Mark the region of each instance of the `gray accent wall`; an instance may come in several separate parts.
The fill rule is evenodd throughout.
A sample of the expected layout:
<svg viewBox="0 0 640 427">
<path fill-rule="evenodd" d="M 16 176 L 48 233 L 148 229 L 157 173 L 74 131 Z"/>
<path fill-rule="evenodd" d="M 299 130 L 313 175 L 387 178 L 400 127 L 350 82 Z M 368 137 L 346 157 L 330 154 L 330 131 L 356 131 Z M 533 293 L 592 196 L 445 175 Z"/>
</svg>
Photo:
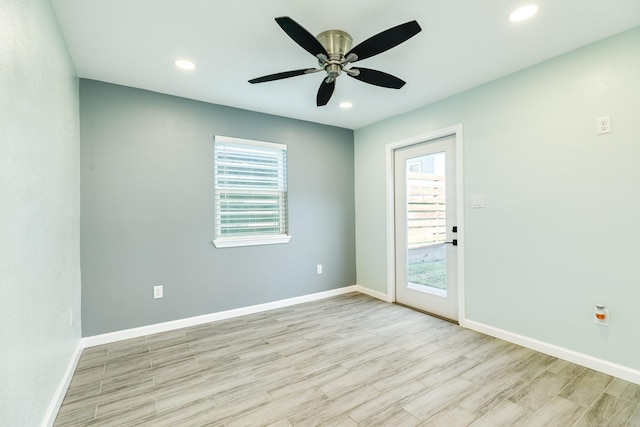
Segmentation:
<svg viewBox="0 0 640 427">
<path fill-rule="evenodd" d="M 80 155 L 78 93 L 78 80 L 48 0 L 2 0 L 0 7 L 0 339 L 0 426 L 39 426 L 49 420 L 68 368 L 80 346 L 80 170 Z M 72 324 L 70 311 L 75 314 Z"/>
<path fill-rule="evenodd" d="M 463 127 L 465 209 L 463 246 L 466 264 L 466 318 L 490 327 L 554 345 L 636 370 L 640 369 L 640 309 L 640 277 L 638 270 L 640 227 L 640 168 L 637 163 L 640 156 L 640 27 L 628 31 L 442 101 L 355 131 L 355 156 L 358 284 L 385 293 L 387 268 L 385 153 L 385 145 L 461 123 Z M 601 303 L 610 308 L 611 327 L 594 326 L 594 304 Z M 596 136 L 596 118 L 611 115 L 613 133 Z M 470 209 L 470 195 L 484 194 L 485 208 Z"/>
<path fill-rule="evenodd" d="M 96 81 L 80 79 L 82 217 L 81 228 L 83 336 L 90 336 L 322 292 L 355 284 L 355 236 L 353 131 L 216 105 Z M 287 244 L 232 248 L 214 248 L 213 138 L 215 134 L 287 144 L 288 148 L 289 222 L 292 240 Z M 152 289 L 155 284 L 164 286 L 164 298 L 153 300 Z M 323 264 L 323 274 L 316 275 L 316 264 Z"/>
</svg>

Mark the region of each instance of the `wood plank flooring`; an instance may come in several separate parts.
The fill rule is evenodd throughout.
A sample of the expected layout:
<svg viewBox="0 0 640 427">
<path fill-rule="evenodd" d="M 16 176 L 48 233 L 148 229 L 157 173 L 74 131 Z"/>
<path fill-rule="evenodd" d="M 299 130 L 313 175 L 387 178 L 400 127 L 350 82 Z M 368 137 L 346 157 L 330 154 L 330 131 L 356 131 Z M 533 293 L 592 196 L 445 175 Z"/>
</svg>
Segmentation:
<svg viewBox="0 0 640 427">
<path fill-rule="evenodd" d="M 346 426 L 640 426 L 640 386 L 453 325 L 408 309 L 356 293 L 185 329 L 85 349 L 55 423 L 57 427 L 70 426 Z"/>
</svg>

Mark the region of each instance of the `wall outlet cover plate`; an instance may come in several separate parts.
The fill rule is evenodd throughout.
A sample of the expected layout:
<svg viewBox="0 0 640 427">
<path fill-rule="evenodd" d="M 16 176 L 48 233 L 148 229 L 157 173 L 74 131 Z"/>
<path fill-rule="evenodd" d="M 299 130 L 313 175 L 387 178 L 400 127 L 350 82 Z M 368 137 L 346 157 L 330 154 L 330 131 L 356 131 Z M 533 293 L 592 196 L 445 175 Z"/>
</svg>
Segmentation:
<svg viewBox="0 0 640 427">
<path fill-rule="evenodd" d="M 154 299 L 164 298 L 163 297 L 163 286 L 159 285 L 161 286 L 154 286 L 153 289 L 153 295 Z"/>
</svg>

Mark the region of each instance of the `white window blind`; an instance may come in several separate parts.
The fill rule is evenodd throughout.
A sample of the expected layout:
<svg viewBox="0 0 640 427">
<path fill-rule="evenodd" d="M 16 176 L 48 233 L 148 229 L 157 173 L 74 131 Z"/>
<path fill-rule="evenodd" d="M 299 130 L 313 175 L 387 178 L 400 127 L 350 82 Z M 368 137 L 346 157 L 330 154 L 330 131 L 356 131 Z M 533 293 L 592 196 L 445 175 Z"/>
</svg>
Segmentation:
<svg viewBox="0 0 640 427">
<path fill-rule="evenodd" d="M 287 145 L 220 136 L 215 135 L 215 236 L 214 244 L 219 247 L 279 243 L 287 242 L 290 238 L 288 234 L 287 207 Z"/>
</svg>

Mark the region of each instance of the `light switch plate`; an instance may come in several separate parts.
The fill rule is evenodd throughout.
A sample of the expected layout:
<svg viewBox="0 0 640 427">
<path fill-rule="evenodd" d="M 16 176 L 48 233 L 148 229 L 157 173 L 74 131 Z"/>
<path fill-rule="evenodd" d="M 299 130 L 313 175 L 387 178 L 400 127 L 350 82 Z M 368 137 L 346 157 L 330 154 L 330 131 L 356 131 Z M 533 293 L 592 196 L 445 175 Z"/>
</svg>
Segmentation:
<svg viewBox="0 0 640 427">
<path fill-rule="evenodd" d="M 470 200 L 471 208 L 484 208 L 484 197 L 483 195 L 475 194 L 476 195 L 471 195 Z"/>
</svg>

